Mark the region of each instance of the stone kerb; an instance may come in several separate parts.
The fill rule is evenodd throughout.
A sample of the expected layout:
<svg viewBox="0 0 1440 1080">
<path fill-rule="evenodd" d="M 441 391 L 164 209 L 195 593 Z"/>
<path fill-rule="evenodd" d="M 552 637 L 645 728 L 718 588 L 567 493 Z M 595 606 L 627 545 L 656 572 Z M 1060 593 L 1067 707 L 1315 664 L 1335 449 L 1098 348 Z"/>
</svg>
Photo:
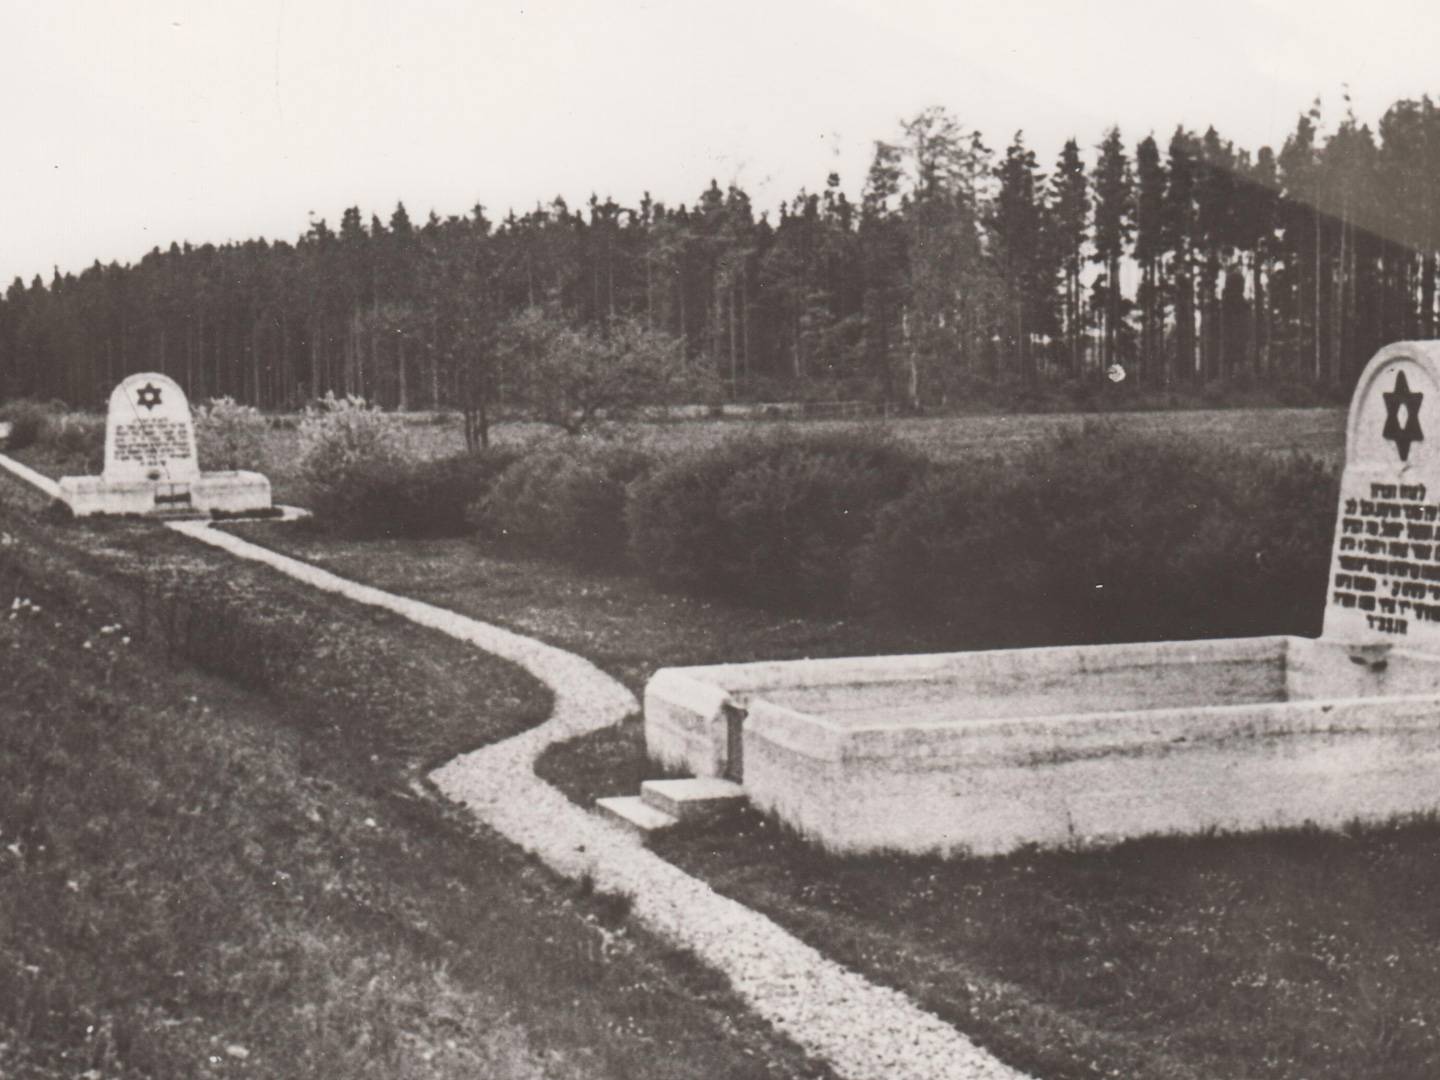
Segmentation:
<svg viewBox="0 0 1440 1080">
<path fill-rule="evenodd" d="M 157 373 L 141 373 L 126 377 L 112 392 L 108 406 L 103 479 L 108 483 L 125 483 L 138 481 L 188 483 L 200 476 L 191 410 L 184 392 L 174 380 Z"/>
<path fill-rule="evenodd" d="M 1324 618 L 1323 638 L 1360 646 L 1402 645 L 1428 653 L 1440 653 L 1440 478 L 1440 342 L 1400 342 L 1381 349 L 1364 369 L 1353 396 L 1347 424 L 1347 443 Z"/>
</svg>

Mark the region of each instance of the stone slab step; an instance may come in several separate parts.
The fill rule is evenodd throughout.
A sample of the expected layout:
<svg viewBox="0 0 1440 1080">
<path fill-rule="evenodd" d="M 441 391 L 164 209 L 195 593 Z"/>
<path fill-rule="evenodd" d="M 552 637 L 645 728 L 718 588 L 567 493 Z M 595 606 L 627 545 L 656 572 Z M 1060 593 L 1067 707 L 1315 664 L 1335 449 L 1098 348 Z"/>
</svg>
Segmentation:
<svg viewBox="0 0 1440 1080">
<path fill-rule="evenodd" d="M 674 816 L 656 808 L 637 796 L 598 798 L 594 804 L 601 815 L 643 836 L 676 824 L 678 819 Z"/>
<path fill-rule="evenodd" d="M 741 785 L 728 780 L 712 777 L 644 781 L 641 788 L 641 799 L 649 806 L 679 820 L 713 820 L 733 811 L 743 805 L 747 797 Z"/>
</svg>

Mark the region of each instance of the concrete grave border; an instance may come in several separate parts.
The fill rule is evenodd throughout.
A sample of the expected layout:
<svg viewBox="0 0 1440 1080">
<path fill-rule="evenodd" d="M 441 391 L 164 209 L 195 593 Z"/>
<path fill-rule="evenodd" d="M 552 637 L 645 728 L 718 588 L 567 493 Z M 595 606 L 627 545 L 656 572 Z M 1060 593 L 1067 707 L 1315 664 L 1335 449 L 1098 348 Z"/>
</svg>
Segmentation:
<svg viewBox="0 0 1440 1080">
<path fill-rule="evenodd" d="M 391 612 L 519 665 L 553 691 L 555 708 L 549 720 L 518 735 L 460 756 L 429 774 L 443 795 L 467 806 L 474 816 L 566 877 L 590 876 L 597 888 L 631 896 L 634 915 L 659 934 L 686 947 L 725 974 L 750 1007 L 805 1050 L 851 1080 L 1026 1080 L 1026 1075 L 1006 1065 L 898 991 L 878 985 L 828 959 L 761 914 L 719 894 L 645 848 L 631 833 L 579 808 L 534 774 L 534 761 L 551 744 L 618 723 L 639 709 L 634 695 L 587 660 L 534 639 L 423 602 L 357 583 L 196 521 L 166 521 L 166 527 L 243 559 L 261 563 L 312 587 Z M 0 453 L 0 466 L 51 496 L 59 494 L 54 482 Z"/>
</svg>

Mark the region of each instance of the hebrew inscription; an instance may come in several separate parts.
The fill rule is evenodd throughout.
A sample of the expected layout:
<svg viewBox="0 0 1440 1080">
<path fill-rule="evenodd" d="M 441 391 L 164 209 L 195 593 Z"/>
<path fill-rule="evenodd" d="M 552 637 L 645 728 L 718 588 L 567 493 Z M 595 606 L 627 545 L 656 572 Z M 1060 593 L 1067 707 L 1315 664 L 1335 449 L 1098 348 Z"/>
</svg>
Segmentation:
<svg viewBox="0 0 1440 1080">
<path fill-rule="evenodd" d="M 1331 603 L 1345 609 L 1357 609 L 1365 614 L 1367 628 L 1397 635 L 1407 634 L 1411 619 L 1440 623 L 1440 561 L 1437 557 L 1437 528 L 1440 524 L 1440 506 L 1428 501 L 1426 485 L 1371 483 L 1369 499 L 1350 497 L 1343 500 L 1336 571 L 1332 583 Z"/>
</svg>

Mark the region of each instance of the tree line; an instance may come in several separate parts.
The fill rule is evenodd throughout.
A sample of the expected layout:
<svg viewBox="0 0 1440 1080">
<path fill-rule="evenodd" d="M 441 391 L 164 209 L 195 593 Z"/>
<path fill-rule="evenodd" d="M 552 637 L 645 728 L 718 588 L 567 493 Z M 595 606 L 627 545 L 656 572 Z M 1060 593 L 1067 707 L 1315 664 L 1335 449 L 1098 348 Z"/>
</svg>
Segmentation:
<svg viewBox="0 0 1440 1080">
<path fill-rule="evenodd" d="M 292 407 L 331 391 L 402 408 L 503 408 L 524 393 L 535 340 L 591 343 L 586 364 L 624 352 L 604 342 L 633 342 L 709 379 L 686 384 L 735 397 L 871 398 L 918 408 L 961 404 L 988 389 L 1080 385 L 1120 369 L 1141 386 L 1166 387 L 1248 379 L 1345 389 L 1381 343 L 1436 334 L 1436 254 L 1440 247 L 1440 116 L 1429 97 L 1395 102 L 1374 129 L 1347 112 L 1326 135 L 1318 103 L 1300 117 L 1280 149 L 1244 150 L 1212 128 L 1129 142 L 1113 127 L 1089 156 L 1072 137 L 1047 171 L 1019 132 L 1001 153 L 942 107 L 922 111 L 877 145 L 857 202 L 835 176 L 758 215 L 742 187 L 712 184 L 690 205 L 667 206 L 647 195 L 631 207 L 593 197 L 579 209 L 560 199 L 493 222 L 483 209 L 414 224 L 402 203 L 386 220 L 347 208 L 335 228 L 319 218 L 297 241 L 158 246 L 134 265 L 96 264 L 81 273 L 14 281 L 0 300 L 0 397 L 48 397 L 90 406 L 131 370 L 156 369 L 176 377 L 194 398 L 226 395 L 267 408 Z"/>
</svg>

